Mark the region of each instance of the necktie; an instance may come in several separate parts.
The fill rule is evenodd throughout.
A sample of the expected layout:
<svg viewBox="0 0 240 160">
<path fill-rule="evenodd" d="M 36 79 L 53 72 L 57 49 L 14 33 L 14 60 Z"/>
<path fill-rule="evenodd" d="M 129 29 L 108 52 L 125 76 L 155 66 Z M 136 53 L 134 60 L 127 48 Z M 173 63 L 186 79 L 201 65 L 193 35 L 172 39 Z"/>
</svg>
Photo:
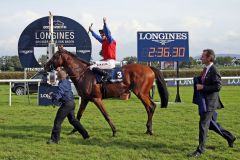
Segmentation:
<svg viewBox="0 0 240 160">
<path fill-rule="evenodd" d="M 207 67 L 204 67 L 202 74 L 201 80 L 202 82 L 203 83 L 207 69 Z"/>
</svg>

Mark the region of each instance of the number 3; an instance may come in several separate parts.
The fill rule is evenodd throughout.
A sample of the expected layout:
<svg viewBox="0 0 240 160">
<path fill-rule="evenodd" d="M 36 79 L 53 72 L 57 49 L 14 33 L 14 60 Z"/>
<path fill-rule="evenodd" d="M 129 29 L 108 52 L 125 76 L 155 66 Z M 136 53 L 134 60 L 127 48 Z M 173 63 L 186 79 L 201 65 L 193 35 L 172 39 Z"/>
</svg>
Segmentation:
<svg viewBox="0 0 240 160">
<path fill-rule="evenodd" d="M 117 72 L 117 78 L 120 78 L 118 79 L 122 78 L 122 72 L 118 71 L 120 72 Z"/>
</svg>

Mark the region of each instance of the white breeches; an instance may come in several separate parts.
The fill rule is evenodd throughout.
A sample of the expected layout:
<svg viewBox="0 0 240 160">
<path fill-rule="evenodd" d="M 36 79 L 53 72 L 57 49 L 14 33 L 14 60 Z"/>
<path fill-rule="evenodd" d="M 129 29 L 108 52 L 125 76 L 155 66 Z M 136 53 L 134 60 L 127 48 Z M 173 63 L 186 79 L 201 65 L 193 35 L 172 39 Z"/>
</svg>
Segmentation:
<svg viewBox="0 0 240 160">
<path fill-rule="evenodd" d="M 110 60 L 100 61 L 95 61 L 93 65 L 90 66 L 90 70 L 93 70 L 91 69 L 96 67 L 102 69 L 111 69 L 115 67 L 116 61 L 112 59 L 108 59 Z"/>
</svg>

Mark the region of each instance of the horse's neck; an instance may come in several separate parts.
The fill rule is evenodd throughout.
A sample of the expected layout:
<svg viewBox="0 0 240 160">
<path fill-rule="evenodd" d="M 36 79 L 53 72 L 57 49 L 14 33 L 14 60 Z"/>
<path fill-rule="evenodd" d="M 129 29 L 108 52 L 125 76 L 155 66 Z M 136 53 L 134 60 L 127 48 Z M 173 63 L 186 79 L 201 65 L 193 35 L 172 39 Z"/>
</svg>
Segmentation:
<svg viewBox="0 0 240 160">
<path fill-rule="evenodd" d="M 72 59 L 72 60 L 68 62 L 69 61 L 65 61 L 64 65 L 63 65 L 66 70 L 67 71 L 69 76 L 72 77 L 76 77 L 76 78 L 82 75 L 87 70 L 88 66 L 88 65 L 84 63 L 77 59 Z"/>
</svg>

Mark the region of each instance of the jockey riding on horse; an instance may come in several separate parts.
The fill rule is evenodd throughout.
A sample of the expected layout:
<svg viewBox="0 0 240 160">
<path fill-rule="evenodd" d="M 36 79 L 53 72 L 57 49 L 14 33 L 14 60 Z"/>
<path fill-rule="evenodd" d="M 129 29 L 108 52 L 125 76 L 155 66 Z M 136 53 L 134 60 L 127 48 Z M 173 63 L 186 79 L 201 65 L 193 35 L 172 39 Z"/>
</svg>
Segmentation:
<svg viewBox="0 0 240 160">
<path fill-rule="evenodd" d="M 101 69 L 111 69 L 115 67 L 116 59 L 116 41 L 112 38 L 111 33 L 107 26 L 106 22 L 106 18 L 104 16 L 103 20 L 104 26 L 103 24 L 103 29 L 99 30 L 100 36 L 98 35 L 93 31 L 91 26 L 90 25 L 89 30 L 92 34 L 92 36 L 102 44 L 102 48 L 100 52 L 100 54 L 103 58 L 103 59 L 99 61 L 95 61 L 93 65 L 90 66 L 90 70 L 102 76 L 103 76 L 103 82 L 107 82 L 109 78 L 109 76 L 107 72 Z"/>
</svg>

